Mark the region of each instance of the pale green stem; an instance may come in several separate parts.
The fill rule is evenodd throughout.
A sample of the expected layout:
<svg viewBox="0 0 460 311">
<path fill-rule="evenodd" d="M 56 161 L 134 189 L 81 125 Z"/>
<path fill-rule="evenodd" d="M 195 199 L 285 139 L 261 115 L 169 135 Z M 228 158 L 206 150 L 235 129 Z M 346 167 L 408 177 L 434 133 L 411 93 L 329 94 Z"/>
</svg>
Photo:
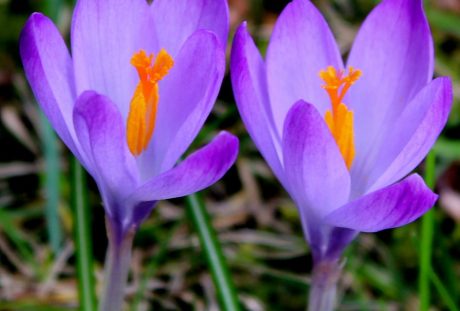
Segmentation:
<svg viewBox="0 0 460 311">
<path fill-rule="evenodd" d="M 312 276 L 309 294 L 308 311 L 332 311 L 336 308 L 337 285 L 341 272 L 342 266 L 338 260 L 334 261 L 328 261 L 320 262 L 314 266 Z"/>
<path fill-rule="evenodd" d="M 121 240 L 118 240 L 117 235 L 111 228 L 109 221 L 106 221 L 109 243 L 106 257 L 104 287 L 101 300 L 99 306 L 99 311 L 118 311 L 122 310 L 124 299 L 124 292 L 127 282 L 131 259 L 132 251 L 132 246 L 135 230 L 130 231 L 123 236 Z"/>
</svg>

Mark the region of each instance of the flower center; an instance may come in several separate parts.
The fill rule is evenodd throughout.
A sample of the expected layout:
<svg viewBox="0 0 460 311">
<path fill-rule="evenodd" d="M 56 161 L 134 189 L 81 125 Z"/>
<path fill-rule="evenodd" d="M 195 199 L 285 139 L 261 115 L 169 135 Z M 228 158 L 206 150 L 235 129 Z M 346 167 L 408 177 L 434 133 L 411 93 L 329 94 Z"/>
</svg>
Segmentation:
<svg viewBox="0 0 460 311">
<path fill-rule="evenodd" d="M 135 156 L 140 155 L 147 147 L 154 132 L 159 99 L 159 91 L 158 82 L 164 78 L 172 67 L 174 63 L 173 58 L 162 48 L 154 60 L 154 54 L 148 56 L 143 49 L 133 55 L 131 59 L 131 64 L 136 68 L 140 80 L 137 86 L 131 101 L 127 122 L 127 142 L 130 152 Z"/>
<path fill-rule="evenodd" d="M 342 101 L 350 87 L 361 77 L 362 73 L 361 71 L 350 66 L 347 72 L 340 70 L 336 70 L 334 67 L 330 66 L 326 69 L 320 71 L 319 76 L 326 83 L 322 86 L 327 92 L 331 102 L 332 109 L 327 110 L 325 116 L 325 120 L 334 138 L 345 161 L 347 168 L 350 169 L 355 155 L 353 120 L 353 111 L 349 110 L 345 104 Z"/>
</svg>

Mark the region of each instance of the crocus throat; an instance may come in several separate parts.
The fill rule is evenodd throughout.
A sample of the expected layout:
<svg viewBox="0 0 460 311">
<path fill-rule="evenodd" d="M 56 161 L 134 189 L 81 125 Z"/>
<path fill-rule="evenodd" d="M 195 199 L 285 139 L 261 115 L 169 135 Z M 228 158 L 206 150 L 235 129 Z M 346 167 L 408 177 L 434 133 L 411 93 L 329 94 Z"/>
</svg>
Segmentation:
<svg viewBox="0 0 460 311">
<path fill-rule="evenodd" d="M 350 87 L 361 77 L 362 73 L 361 71 L 350 66 L 348 72 L 341 70 L 337 70 L 333 67 L 329 65 L 325 70 L 321 70 L 319 74 L 320 78 L 326 83 L 322 86 L 327 92 L 331 102 L 332 109 L 327 110 L 325 116 L 325 120 L 334 138 L 345 161 L 347 168 L 350 169 L 355 155 L 353 119 L 353 111 L 349 110 L 347 106 L 342 101 Z"/>
<path fill-rule="evenodd" d="M 155 127 L 159 98 L 159 91 L 158 82 L 164 78 L 172 67 L 174 63 L 173 58 L 162 48 L 154 60 L 154 54 L 148 56 L 143 49 L 133 55 L 131 59 L 131 64 L 136 68 L 140 80 L 136 88 L 130 104 L 130 108 L 127 121 L 127 142 L 130 152 L 135 156 L 139 156 L 147 147 L 152 137 Z"/>
</svg>

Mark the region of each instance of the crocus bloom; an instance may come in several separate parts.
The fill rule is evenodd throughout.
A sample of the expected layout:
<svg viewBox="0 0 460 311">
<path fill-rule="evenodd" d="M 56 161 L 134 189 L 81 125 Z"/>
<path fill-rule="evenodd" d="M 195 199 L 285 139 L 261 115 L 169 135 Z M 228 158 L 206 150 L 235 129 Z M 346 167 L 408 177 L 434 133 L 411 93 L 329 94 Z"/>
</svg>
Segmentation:
<svg viewBox="0 0 460 311">
<path fill-rule="evenodd" d="M 437 197 L 416 173 L 405 177 L 422 161 L 446 123 L 452 102 L 452 89 L 450 80 L 444 77 L 433 80 L 433 43 L 421 0 L 383 0 L 368 16 L 357 35 L 345 66 L 331 31 L 319 11 L 307 0 L 294 0 L 284 10 L 276 23 L 264 61 L 243 24 L 235 35 L 231 64 L 232 83 L 239 111 L 251 137 L 279 180 L 295 202 L 299 210 L 305 237 L 310 245 L 316 267 L 322 263 L 337 261 L 346 245 L 360 232 L 373 232 L 401 226 L 414 221 L 434 205 Z"/>
<path fill-rule="evenodd" d="M 223 131 L 208 145 L 190 155 L 176 167 L 177 162 L 193 141 L 213 107 L 224 75 L 225 65 L 225 48 L 228 32 L 228 8 L 225 0 L 156 0 L 151 6 L 145 0 L 79 0 L 74 11 L 71 30 L 71 56 L 57 28 L 48 18 L 38 13 L 33 14 L 26 23 L 20 39 L 20 51 L 27 78 L 42 109 L 59 136 L 97 182 L 103 201 L 111 233 L 116 241 L 121 241 L 129 230 L 134 230 L 146 218 L 157 201 L 187 195 L 207 187 L 220 179 L 237 158 L 238 140 L 230 134 Z"/>
</svg>

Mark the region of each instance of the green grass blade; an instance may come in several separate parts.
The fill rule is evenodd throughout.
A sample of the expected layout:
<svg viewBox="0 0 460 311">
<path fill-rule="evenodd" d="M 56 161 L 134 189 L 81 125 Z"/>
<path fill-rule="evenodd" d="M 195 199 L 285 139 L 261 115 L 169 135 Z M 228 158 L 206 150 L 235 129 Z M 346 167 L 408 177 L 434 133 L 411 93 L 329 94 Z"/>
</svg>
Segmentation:
<svg viewBox="0 0 460 311">
<path fill-rule="evenodd" d="M 441 299 L 448 308 L 451 311 L 459 311 L 459 309 L 441 280 L 439 278 L 436 273 L 432 270 L 431 269 L 430 277 L 432 282 L 434 286 L 437 290 L 441 298 Z"/>
<path fill-rule="evenodd" d="M 58 209 L 59 205 L 59 182 L 60 176 L 58 142 L 55 133 L 42 113 L 40 113 L 41 117 L 42 139 L 42 146 L 44 151 L 45 165 L 45 174 L 43 182 L 44 184 L 46 201 L 45 208 L 45 214 L 48 234 L 52 250 L 56 254 L 59 252 L 62 240 L 62 230 L 60 222 Z"/>
<path fill-rule="evenodd" d="M 59 14 L 61 8 L 63 3 L 63 0 L 45 0 L 44 5 L 43 12 L 49 17 L 56 23 L 58 22 Z"/>
<path fill-rule="evenodd" d="M 12 217 L 10 212 L 0 209 L 0 234 L 3 233 L 9 238 L 14 246 L 17 250 L 21 257 L 34 267 L 34 272 L 38 270 L 35 257 L 33 252 L 28 242 L 27 238 L 18 227 L 16 223 Z M 1 263 L 1 256 L 0 261 Z"/>
<path fill-rule="evenodd" d="M 456 14 L 454 12 L 437 10 L 428 6 L 426 12 L 430 24 L 434 29 L 444 31 L 442 32 L 448 33 L 460 37 L 460 27 L 458 27 L 460 21 L 460 17 Z"/>
<path fill-rule="evenodd" d="M 77 264 L 78 282 L 80 310 L 87 311 L 91 311 L 96 310 L 93 269 L 93 262 L 91 236 L 90 227 L 91 219 L 87 204 L 86 177 L 85 173 L 83 169 L 76 158 L 72 157 L 71 163 L 72 185 L 72 206 L 74 215 L 75 227 L 75 237 Z"/>
<path fill-rule="evenodd" d="M 431 266 L 432 246 L 434 222 L 434 209 L 432 209 L 424 215 L 422 219 L 421 230 L 420 260 L 419 283 L 419 288 L 420 310 L 423 311 L 428 311 L 430 306 L 430 282 Z M 433 190 L 435 183 L 435 164 L 436 156 L 434 151 L 432 150 L 427 157 L 425 163 L 425 180 L 428 186 Z"/>
<path fill-rule="evenodd" d="M 235 289 L 231 279 L 228 267 L 223 255 L 221 247 L 218 241 L 217 236 L 212 226 L 210 219 L 203 202 L 199 194 L 195 194 L 186 197 L 187 211 L 197 233 L 211 273 L 221 307 L 221 310 L 228 311 L 236 311 L 240 309 Z"/>
<path fill-rule="evenodd" d="M 59 158 L 59 144 L 55 133 L 45 116 L 40 111 L 40 119 L 42 143 L 42 147 L 44 151 L 45 165 L 46 171 L 44 181 L 45 193 L 46 199 L 45 214 L 48 234 L 53 252 L 56 254 L 59 252 L 63 235 L 59 217 L 58 207 L 59 205 L 59 181 L 60 177 Z M 59 12 L 63 0 L 47 0 L 43 2 L 43 12 L 57 23 Z"/>
</svg>

